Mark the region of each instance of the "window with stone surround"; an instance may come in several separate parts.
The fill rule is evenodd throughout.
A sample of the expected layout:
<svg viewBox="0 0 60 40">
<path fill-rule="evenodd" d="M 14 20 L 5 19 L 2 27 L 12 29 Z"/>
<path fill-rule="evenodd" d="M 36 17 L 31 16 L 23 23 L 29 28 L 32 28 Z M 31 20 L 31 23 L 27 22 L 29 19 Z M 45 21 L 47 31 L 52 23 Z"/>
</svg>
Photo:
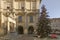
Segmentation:
<svg viewBox="0 0 60 40">
<path fill-rule="evenodd" d="M 19 16 L 18 18 L 18 22 L 22 22 L 22 16 Z"/>
<path fill-rule="evenodd" d="M 7 5 L 6 1 L 3 1 L 2 4 L 1 4 L 3 9 L 6 9 Z"/>
<path fill-rule="evenodd" d="M 36 9 L 36 2 L 32 2 L 32 9 Z"/>
<path fill-rule="evenodd" d="M 24 9 L 25 5 L 24 1 L 22 1 L 20 7 L 21 5 L 21 9 Z"/>
<path fill-rule="evenodd" d="M 28 22 L 32 23 L 33 21 L 33 16 L 31 16 L 33 15 L 29 16 L 30 21 Z"/>
<path fill-rule="evenodd" d="M 19 3 L 18 1 L 18 5 L 19 9 L 24 9 L 25 5 L 25 2 L 24 1 L 20 1 Z"/>
</svg>

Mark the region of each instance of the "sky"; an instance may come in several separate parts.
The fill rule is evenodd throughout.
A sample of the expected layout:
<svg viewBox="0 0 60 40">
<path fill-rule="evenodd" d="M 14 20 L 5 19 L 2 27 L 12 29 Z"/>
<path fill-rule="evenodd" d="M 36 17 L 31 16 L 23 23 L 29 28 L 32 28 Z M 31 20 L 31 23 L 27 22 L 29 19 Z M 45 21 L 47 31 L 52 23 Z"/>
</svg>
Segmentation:
<svg viewBox="0 0 60 40">
<path fill-rule="evenodd" d="M 51 18 L 60 18 L 60 0 L 42 0 L 41 5 L 40 3 L 41 6 L 40 7 L 44 4 L 47 10 L 48 14 L 50 17 Z"/>
</svg>

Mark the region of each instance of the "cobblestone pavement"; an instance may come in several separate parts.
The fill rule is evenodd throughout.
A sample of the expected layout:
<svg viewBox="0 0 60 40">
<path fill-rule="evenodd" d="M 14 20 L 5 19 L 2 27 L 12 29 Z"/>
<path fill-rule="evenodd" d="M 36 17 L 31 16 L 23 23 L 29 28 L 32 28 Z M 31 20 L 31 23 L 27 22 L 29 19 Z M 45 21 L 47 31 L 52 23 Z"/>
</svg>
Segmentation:
<svg viewBox="0 0 60 40">
<path fill-rule="evenodd" d="M 28 35 L 24 34 L 26 35 L 22 34 L 20 35 L 15 33 L 11 33 L 3 37 L 0 37 L 0 40 L 34 40 L 34 37 L 32 35 Z"/>
<path fill-rule="evenodd" d="M 0 40 L 60 40 L 60 36 L 58 36 L 58 39 L 54 39 L 46 38 L 42 39 L 38 38 L 32 36 L 34 35 L 28 35 L 24 34 L 26 35 L 22 34 L 24 35 L 20 35 L 16 33 L 11 33 L 3 37 L 0 37 Z"/>
</svg>

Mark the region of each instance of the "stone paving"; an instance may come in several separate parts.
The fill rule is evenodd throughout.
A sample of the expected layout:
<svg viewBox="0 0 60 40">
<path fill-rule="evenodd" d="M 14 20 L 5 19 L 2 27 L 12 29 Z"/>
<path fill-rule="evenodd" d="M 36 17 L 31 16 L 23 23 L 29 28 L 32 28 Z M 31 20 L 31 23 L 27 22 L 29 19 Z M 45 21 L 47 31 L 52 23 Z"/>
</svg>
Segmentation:
<svg viewBox="0 0 60 40">
<path fill-rule="evenodd" d="M 0 37 L 0 40 L 34 40 L 34 38 L 32 36 L 24 35 L 21 34 L 21 35 L 13 33 L 11 33 L 3 37 Z"/>
<path fill-rule="evenodd" d="M 27 34 L 23 35 L 25 34 L 21 35 L 15 33 L 11 33 L 3 37 L 0 37 L 0 40 L 60 40 L 60 36 L 59 35 L 57 39 L 46 38 L 42 39 L 34 37 L 32 36 L 34 35 L 25 35 Z"/>
</svg>

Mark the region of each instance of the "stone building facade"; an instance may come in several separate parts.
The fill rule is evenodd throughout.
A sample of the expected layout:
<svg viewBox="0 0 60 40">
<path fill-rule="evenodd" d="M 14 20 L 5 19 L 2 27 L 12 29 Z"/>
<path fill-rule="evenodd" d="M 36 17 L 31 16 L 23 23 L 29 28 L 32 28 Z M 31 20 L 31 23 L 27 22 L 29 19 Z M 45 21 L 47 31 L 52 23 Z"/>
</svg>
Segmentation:
<svg viewBox="0 0 60 40">
<path fill-rule="evenodd" d="M 28 32 L 29 29 L 30 33 L 34 32 L 35 30 L 36 32 L 37 26 L 38 25 L 36 25 L 38 21 L 39 14 L 40 10 L 39 8 L 40 6 L 41 0 L 0 0 L 0 26 L 4 28 L 5 29 L 7 29 L 7 32 L 11 32 L 15 31 L 15 28 L 18 28 L 21 33 L 22 30 L 24 34 L 27 34 Z M 29 28 L 33 28 L 34 30 L 33 31 Z M 21 30 L 20 31 L 20 29 L 21 29 Z M 31 32 L 31 31 L 32 31 L 33 32 Z"/>
<path fill-rule="evenodd" d="M 34 31 L 36 31 L 37 28 L 37 25 L 36 25 L 38 21 L 38 17 L 39 17 L 39 11 L 41 10 L 39 8 L 40 7 L 40 2 L 41 2 L 40 0 L 19 0 L 17 1 L 17 0 L 14 2 L 14 8 L 15 10 L 14 11 L 16 12 L 16 15 L 17 15 L 17 26 L 19 28 L 19 27 L 22 27 L 23 31 L 24 34 L 26 34 L 30 32 L 30 33 L 33 33 Z M 19 31 L 21 31 L 20 29 Z M 31 29 L 31 28 L 33 28 Z M 33 29 L 33 30 L 32 29 Z"/>
<path fill-rule="evenodd" d="M 52 31 L 57 32 L 57 33 L 60 32 L 60 18 L 51 18 L 51 25 Z"/>
</svg>

